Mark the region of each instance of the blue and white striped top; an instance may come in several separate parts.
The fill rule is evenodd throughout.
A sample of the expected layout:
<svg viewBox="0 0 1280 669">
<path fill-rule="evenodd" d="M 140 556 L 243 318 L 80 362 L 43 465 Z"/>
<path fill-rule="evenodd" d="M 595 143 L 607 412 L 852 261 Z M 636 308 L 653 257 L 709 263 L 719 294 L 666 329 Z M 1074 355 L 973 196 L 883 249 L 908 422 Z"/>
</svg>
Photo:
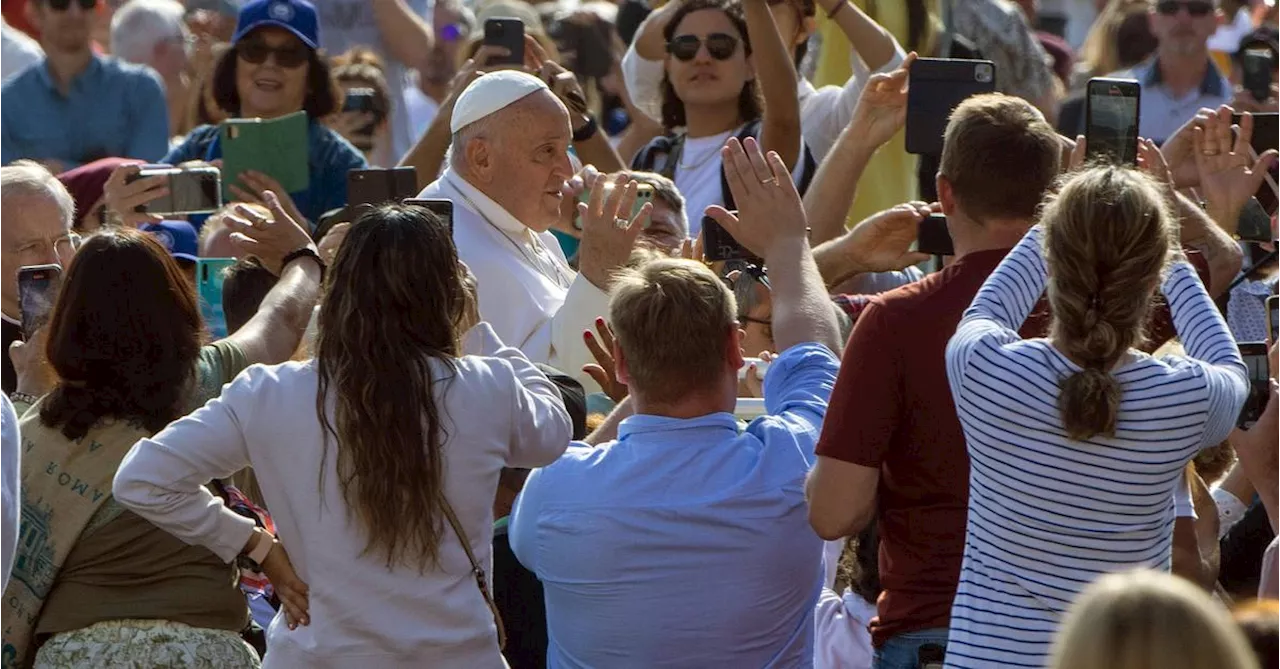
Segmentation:
<svg viewBox="0 0 1280 669">
<path fill-rule="evenodd" d="M 1067 438 L 1057 407 L 1060 383 L 1079 368 L 1043 339 L 1022 340 L 1017 331 L 1046 287 L 1046 269 L 1037 225 L 1003 261 L 983 285 L 946 348 L 948 377 L 970 456 L 970 498 L 961 577 L 952 608 L 946 667 L 1044 667 L 1059 620 L 1077 594 L 1100 574 L 1140 567 L 1170 570 L 1174 512 L 1172 491 L 1184 467 L 1200 449 L 1220 443 L 1232 429 L 1247 392 L 1246 371 L 1227 326 L 1191 267 L 1183 260 L 1172 266 L 1162 288 L 1170 304 L 1175 327 L 1190 358 L 1156 358 L 1132 350 L 1112 372 L 1123 388 L 1116 436 L 1079 442 Z"/>
</svg>

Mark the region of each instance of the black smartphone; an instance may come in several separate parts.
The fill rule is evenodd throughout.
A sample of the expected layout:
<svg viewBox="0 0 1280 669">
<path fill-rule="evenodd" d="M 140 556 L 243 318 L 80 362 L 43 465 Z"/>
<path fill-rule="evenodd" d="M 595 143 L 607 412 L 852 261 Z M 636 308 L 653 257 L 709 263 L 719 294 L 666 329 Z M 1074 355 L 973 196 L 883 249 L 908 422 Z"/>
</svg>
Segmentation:
<svg viewBox="0 0 1280 669">
<path fill-rule="evenodd" d="M 1257 102 L 1265 102 L 1271 95 L 1272 74 L 1275 69 L 1272 53 L 1268 48 L 1249 48 L 1241 55 L 1242 75 L 1241 83 L 1244 90 L 1249 92 Z"/>
<path fill-rule="evenodd" d="M 953 242 L 946 224 L 946 219 L 944 215 L 935 213 L 921 220 L 918 225 L 917 238 L 917 252 L 939 256 L 950 256 L 955 254 Z"/>
<path fill-rule="evenodd" d="M 1280 296 L 1272 295 L 1266 299 L 1267 322 L 1268 342 L 1272 344 L 1276 343 L 1276 338 L 1277 332 L 1280 332 Z"/>
<path fill-rule="evenodd" d="M 417 180 L 416 169 L 412 167 L 396 167 L 389 168 L 351 169 L 347 175 L 348 197 L 348 207 L 356 207 L 363 205 L 377 205 L 393 202 L 399 202 L 417 194 L 419 190 Z"/>
<path fill-rule="evenodd" d="M 126 179 L 126 183 L 131 183 L 139 179 L 158 176 L 167 177 L 168 194 L 136 208 L 138 212 L 162 215 L 171 214 L 204 214 L 216 212 L 223 204 L 220 170 L 215 166 L 188 167 L 148 166 Z"/>
<path fill-rule="evenodd" d="M 1237 422 L 1237 427 L 1247 429 L 1260 417 L 1266 405 L 1269 394 L 1269 375 L 1268 350 L 1266 342 L 1243 342 L 1238 344 L 1239 352 L 1248 371 L 1249 385 L 1248 395 Z"/>
<path fill-rule="evenodd" d="M 407 205 L 420 206 L 425 208 L 447 223 L 451 236 L 454 230 L 454 206 L 452 201 L 447 199 L 421 198 L 408 198 L 403 200 L 402 204 Z"/>
<path fill-rule="evenodd" d="M 938 156 L 942 153 L 945 130 L 952 111 L 964 100 L 974 95 L 994 92 L 996 72 L 994 62 L 982 60 L 919 58 L 910 66 L 907 111 L 905 123 L 907 153 Z"/>
<path fill-rule="evenodd" d="M 711 217 L 704 215 L 702 219 L 703 253 L 706 260 L 714 262 L 742 260 L 759 260 L 739 243 L 733 236 Z"/>
<path fill-rule="evenodd" d="M 1086 160 L 1136 166 L 1141 90 L 1138 81 L 1129 79 L 1093 78 L 1088 82 L 1086 96 Z"/>
<path fill-rule="evenodd" d="M 21 267 L 18 274 L 18 282 L 21 328 L 25 338 L 29 338 L 32 334 L 46 323 L 54 305 L 60 284 L 61 266 L 54 264 Z"/>
<path fill-rule="evenodd" d="M 499 17 L 485 20 L 483 45 L 504 47 L 510 52 L 507 57 L 496 56 L 490 59 L 485 65 L 506 64 L 522 65 L 524 61 L 524 42 L 525 26 L 519 18 Z"/>
<path fill-rule="evenodd" d="M 1253 129 L 1249 144 L 1259 156 L 1269 149 L 1280 149 L 1280 113 L 1274 112 L 1253 113 Z M 1231 116 L 1232 125 L 1240 125 L 1242 114 L 1236 113 Z"/>
<path fill-rule="evenodd" d="M 374 111 L 375 101 L 375 91 L 371 88 L 352 88 L 346 92 L 342 110 L 344 112 L 370 112 Z"/>
</svg>

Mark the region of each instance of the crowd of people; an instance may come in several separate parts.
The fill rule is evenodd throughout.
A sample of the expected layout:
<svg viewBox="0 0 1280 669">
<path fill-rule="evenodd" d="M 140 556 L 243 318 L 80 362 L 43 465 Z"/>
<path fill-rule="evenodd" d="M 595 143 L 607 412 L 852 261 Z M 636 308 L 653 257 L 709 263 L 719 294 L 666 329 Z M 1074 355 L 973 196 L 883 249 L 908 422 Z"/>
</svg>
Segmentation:
<svg viewBox="0 0 1280 669">
<path fill-rule="evenodd" d="M 1280 667 L 1280 405 L 1277 363 L 1277 7 L 1269 0 L 297 0 L 5 0 L 0 61 L 0 312 L 3 330 L 1 667 L 674 667 L 1262 669 Z M 1131 162 L 1092 146 L 1090 81 L 1103 76 L 1138 90 Z M 981 62 L 991 87 L 944 109 L 912 89 L 914 69 L 939 58 Z M 907 153 L 905 135 L 929 113 L 944 128 L 940 153 Z M 945 252 L 925 242 L 929 226 L 949 242 Z"/>
</svg>

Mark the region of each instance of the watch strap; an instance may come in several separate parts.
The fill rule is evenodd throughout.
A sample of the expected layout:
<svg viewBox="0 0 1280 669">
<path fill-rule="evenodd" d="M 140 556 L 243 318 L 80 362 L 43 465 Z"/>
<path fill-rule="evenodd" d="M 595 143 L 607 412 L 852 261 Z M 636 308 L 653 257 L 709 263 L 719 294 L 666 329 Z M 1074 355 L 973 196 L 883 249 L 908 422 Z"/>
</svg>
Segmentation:
<svg viewBox="0 0 1280 669">
<path fill-rule="evenodd" d="M 317 251 L 311 245 L 307 245 L 295 250 L 284 256 L 281 261 L 281 272 L 286 267 L 299 258 L 308 257 L 313 259 L 320 269 L 321 275 L 321 283 L 323 281 L 327 266 Z"/>
<path fill-rule="evenodd" d="M 594 115 L 587 115 L 588 122 L 583 127 L 574 131 L 572 137 L 573 142 L 582 142 L 591 138 L 597 134 L 599 128 L 597 120 Z"/>
</svg>

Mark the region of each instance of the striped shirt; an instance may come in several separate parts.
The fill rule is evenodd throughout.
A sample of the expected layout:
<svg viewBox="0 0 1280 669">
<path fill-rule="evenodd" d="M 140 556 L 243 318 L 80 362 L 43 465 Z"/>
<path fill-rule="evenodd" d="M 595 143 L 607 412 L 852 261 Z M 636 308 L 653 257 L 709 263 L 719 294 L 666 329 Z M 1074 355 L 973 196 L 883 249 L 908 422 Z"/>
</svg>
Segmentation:
<svg viewBox="0 0 1280 669">
<path fill-rule="evenodd" d="M 1022 340 L 1016 332 L 1044 290 L 1046 269 L 1037 225 L 986 280 L 946 349 L 948 377 L 970 456 L 970 498 L 961 577 L 952 608 L 946 667 L 1044 667 L 1058 622 L 1077 594 L 1100 574 L 1140 567 L 1170 570 L 1174 510 L 1171 492 L 1186 463 L 1202 448 L 1220 443 L 1232 429 L 1247 391 L 1246 370 L 1226 325 L 1192 268 L 1182 260 L 1172 266 L 1163 285 L 1177 330 L 1191 359 L 1171 357 L 1160 359 L 1132 350 L 1112 372 L 1123 390 L 1116 435 L 1074 442 L 1066 437 L 1057 407 L 1060 383 L 1079 368 L 1043 339 Z"/>
</svg>

